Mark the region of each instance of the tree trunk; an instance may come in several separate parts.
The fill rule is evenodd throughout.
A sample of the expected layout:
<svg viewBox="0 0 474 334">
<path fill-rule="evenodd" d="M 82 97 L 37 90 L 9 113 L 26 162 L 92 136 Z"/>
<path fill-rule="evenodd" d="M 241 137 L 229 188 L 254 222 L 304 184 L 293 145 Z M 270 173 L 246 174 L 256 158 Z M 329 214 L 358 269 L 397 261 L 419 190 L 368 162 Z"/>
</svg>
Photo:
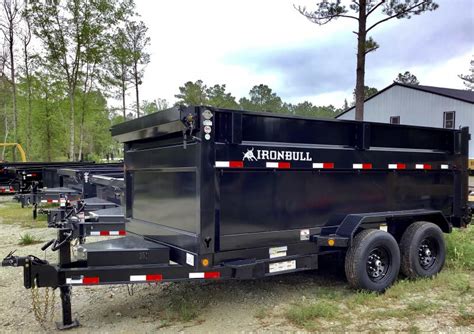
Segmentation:
<svg viewBox="0 0 474 334">
<path fill-rule="evenodd" d="M 17 103 L 17 94 L 15 76 L 14 48 L 13 37 L 14 39 L 13 30 L 11 27 L 10 32 L 9 52 L 10 58 L 10 66 L 11 64 L 10 71 L 11 75 L 12 93 L 13 97 L 12 101 L 13 113 L 14 140 L 14 142 L 18 142 L 18 126 Z"/>
<path fill-rule="evenodd" d="M 135 61 L 134 68 L 135 85 L 136 99 L 136 104 L 137 118 L 141 117 L 140 116 L 140 112 L 139 95 L 139 80 L 137 64 Z"/>
<path fill-rule="evenodd" d="M 46 146 L 47 156 L 47 160 L 49 163 L 52 159 L 51 142 L 51 137 L 52 139 L 50 124 L 51 120 L 50 117 L 50 113 L 48 101 L 48 94 L 46 97 L 46 104 L 45 108 L 46 114 Z"/>
<path fill-rule="evenodd" d="M 24 57 L 25 59 L 25 71 L 27 87 L 28 110 L 27 115 L 26 139 L 26 147 L 27 151 L 26 153 L 29 158 L 31 147 L 32 138 L 31 137 L 32 129 L 31 131 L 32 123 L 31 125 L 32 113 L 32 92 L 31 77 L 29 71 L 29 62 L 28 53 L 25 45 Z"/>
<path fill-rule="evenodd" d="M 78 158 L 81 162 L 82 161 L 83 147 L 84 127 L 85 116 L 86 104 L 86 92 L 84 92 L 82 102 L 81 114 L 80 133 L 80 140 L 79 147 Z"/>
<path fill-rule="evenodd" d="M 69 93 L 68 91 L 70 106 L 70 131 L 69 152 L 69 160 L 71 161 L 75 161 L 75 155 L 74 157 L 75 149 L 75 120 L 74 99 L 74 91 L 73 93 L 74 88 L 69 88 Z"/>
<path fill-rule="evenodd" d="M 8 103 L 4 102 L 4 127 L 5 125 L 4 141 L 2 142 L 7 142 L 8 138 L 9 129 L 8 128 L 8 113 L 7 104 Z M 2 147 L 1 160 L 5 160 L 5 151 L 6 147 L 4 146 Z"/>
<path fill-rule="evenodd" d="M 364 118 L 364 103 L 365 67 L 365 63 L 366 31 L 366 21 L 367 17 L 366 10 L 366 0 L 359 0 L 359 20 L 358 35 L 357 56 L 356 79 L 356 86 L 355 90 L 356 98 L 356 106 L 355 119 L 362 121 Z"/>
<path fill-rule="evenodd" d="M 126 86 L 124 74 L 123 73 L 125 72 L 122 72 L 122 109 L 123 113 L 124 121 L 126 120 Z"/>
</svg>

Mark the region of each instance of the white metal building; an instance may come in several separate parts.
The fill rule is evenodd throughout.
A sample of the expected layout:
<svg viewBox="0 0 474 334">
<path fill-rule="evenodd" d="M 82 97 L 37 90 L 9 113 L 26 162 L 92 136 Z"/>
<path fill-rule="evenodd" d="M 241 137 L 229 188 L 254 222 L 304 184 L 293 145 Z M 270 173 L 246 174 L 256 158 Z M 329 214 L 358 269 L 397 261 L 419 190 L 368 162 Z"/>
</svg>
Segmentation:
<svg viewBox="0 0 474 334">
<path fill-rule="evenodd" d="M 469 126 L 471 134 L 474 134 L 474 91 L 415 85 L 410 85 L 398 83 L 394 83 L 369 98 L 365 101 L 364 114 L 364 120 L 376 122 L 402 124 L 450 128 L 458 128 L 462 126 Z M 355 106 L 338 116 L 339 119 L 355 119 Z M 474 145 L 471 141 L 469 155 L 470 159 L 474 159 Z"/>
</svg>

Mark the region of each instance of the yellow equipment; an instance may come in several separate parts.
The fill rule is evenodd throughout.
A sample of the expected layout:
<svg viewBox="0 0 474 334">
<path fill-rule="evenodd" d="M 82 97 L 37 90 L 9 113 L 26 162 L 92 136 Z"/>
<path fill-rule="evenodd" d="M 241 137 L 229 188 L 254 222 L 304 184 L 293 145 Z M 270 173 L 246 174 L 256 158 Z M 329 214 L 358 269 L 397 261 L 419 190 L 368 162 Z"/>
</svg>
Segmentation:
<svg viewBox="0 0 474 334">
<path fill-rule="evenodd" d="M 0 143 L 0 147 L 17 147 L 15 148 L 19 151 L 21 159 L 22 162 L 26 162 L 26 155 L 24 150 L 21 145 L 22 144 L 16 143 Z"/>
</svg>

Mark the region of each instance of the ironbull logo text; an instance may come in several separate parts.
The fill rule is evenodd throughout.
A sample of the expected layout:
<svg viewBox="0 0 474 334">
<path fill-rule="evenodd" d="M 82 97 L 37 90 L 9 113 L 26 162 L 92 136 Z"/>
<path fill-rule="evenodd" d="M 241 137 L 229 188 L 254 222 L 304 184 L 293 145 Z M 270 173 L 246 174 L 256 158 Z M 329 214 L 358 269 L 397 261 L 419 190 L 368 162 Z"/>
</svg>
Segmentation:
<svg viewBox="0 0 474 334">
<path fill-rule="evenodd" d="M 264 160 L 289 161 L 312 161 L 312 157 L 311 157 L 309 152 L 293 151 L 288 151 L 266 150 L 255 150 L 256 156 L 254 152 L 254 148 L 247 149 L 247 152 L 243 153 L 243 160 L 253 161 Z"/>
</svg>

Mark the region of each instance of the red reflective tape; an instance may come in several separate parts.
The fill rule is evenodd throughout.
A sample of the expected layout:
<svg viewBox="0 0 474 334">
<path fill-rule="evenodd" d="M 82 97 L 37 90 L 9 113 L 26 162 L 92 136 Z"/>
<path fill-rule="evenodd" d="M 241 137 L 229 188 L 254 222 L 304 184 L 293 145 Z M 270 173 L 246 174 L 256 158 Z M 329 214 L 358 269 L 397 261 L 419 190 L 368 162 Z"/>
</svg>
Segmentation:
<svg viewBox="0 0 474 334">
<path fill-rule="evenodd" d="M 160 274 L 152 274 L 150 275 L 146 275 L 146 281 L 161 281 L 163 278 L 164 277 Z"/>
<path fill-rule="evenodd" d="M 426 169 L 431 170 L 432 168 L 433 167 L 429 164 L 423 164 L 423 169 Z"/>
<path fill-rule="evenodd" d="M 291 168 L 291 166 L 289 162 L 279 162 L 278 164 L 278 168 L 283 169 L 287 169 Z"/>
<path fill-rule="evenodd" d="M 204 278 L 207 279 L 216 279 L 220 278 L 220 272 L 205 272 L 204 274 Z"/>
<path fill-rule="evenodd" d="M 119 233 L 119 235 L 126 235 L 126 230 L 120 230 Z"/>
<path fill-rule="evenodd" d="M 397 168 L 398 169 L 406 169 L 406 164 L 402 163 L 398 163 L 396 164 Z"/>
<path fill-rule="evenodd" d="M 329 163 L 325 162 L 327 163 L 323 163 L 323 168 L 328 169 L 333 169 L 334 167 L 334 163 Z"/>
<path fill-rule="evenodd" d="M 49 199 L 48 198 L 47 203 L 52 203 L 52 201 L 53 200 Z"/>
<path fill-rule="evenodd" d="M 36 173 L 32 173 L 31 175 L 32 177 L 36 177 L 38 175 Z"/>
<path fill-rule="evenodd" d="M 109 231 L 100 231 L 100 235 L 103 236 L 108 236 L 110 234 Z"/>
<path fill-rule="evenodd" d="M 243 161 L 229 161 L 229 167 L 232 168 L 243 168 L 244 166 Z"/>
<path fill-rule="evenodd" d="M 370 163 L 363 163 L 362 165 L 362 169 L 372 169 L 372 164 Z"/>
<path fill-rule="evenodd" d="M 82 283 L 85 284 L 98 284 L 99 282 L 99 277 L 84 277 Z"/>
</svg>

